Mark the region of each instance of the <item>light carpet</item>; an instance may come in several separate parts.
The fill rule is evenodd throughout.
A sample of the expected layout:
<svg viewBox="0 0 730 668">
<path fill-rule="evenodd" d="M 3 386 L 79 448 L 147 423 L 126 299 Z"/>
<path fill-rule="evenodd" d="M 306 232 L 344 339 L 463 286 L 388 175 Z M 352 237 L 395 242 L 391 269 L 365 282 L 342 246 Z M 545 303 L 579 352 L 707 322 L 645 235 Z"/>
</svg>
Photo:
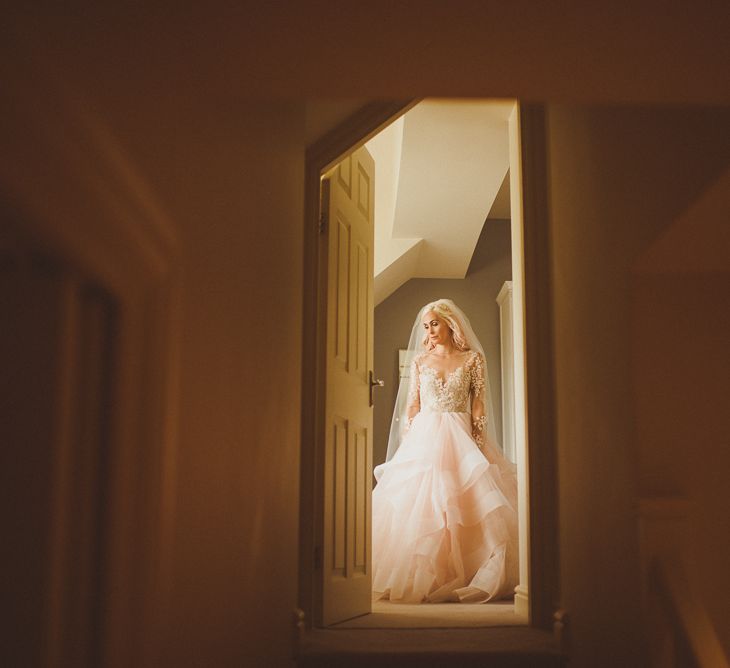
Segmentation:
<svg viewBox="0 0 730 668">
<path fill-rule="evenodd" d="M 400 604 L 387 601 L 377 601 L 372 604 L 372 612 L 329 627 L 335 629 L 374 628 L 466 628 L 505 626 L 525 626 L 528 620 L 515 614 L 513 601 L 478 604 L 443 603 L 435 604 Z"/>
</svg>

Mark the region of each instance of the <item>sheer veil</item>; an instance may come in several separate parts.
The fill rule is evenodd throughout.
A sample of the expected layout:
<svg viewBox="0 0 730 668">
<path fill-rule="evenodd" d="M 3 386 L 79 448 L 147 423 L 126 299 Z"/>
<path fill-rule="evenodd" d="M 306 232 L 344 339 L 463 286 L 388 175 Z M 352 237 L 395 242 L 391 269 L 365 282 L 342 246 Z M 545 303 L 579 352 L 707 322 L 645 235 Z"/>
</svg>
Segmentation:
<svg viewBox="0 0 730 668">
<path fill-rule="evenodd" d="M 418 313 L 411 331 L 405 362 L 405 372 L 401 374 L 391 425 L 387 449 L 386 462 L 392 458 L 400 445 L 407 423 L 407 409 L 411 364 L 416 355 L 427 351 L 424 339 L 422 319 L 426 312 L 437 307 L 455 321 L 461 328 L 465 339 L 464 348 L 480 353 L 485 360 L 484 369 L 484 380 L 485 386 L 484 399 L 485 403 L 484 413 L 487 417 L 486 439 L 494 448 L 501 449 L 496 437 L 492 396 L 490 388 L 487 367 L 487 363 L 482 346 L 473 330 L 467 317 L 461 309 L 450 299 L 438 299 L 423 306 Z"/>
</svg>

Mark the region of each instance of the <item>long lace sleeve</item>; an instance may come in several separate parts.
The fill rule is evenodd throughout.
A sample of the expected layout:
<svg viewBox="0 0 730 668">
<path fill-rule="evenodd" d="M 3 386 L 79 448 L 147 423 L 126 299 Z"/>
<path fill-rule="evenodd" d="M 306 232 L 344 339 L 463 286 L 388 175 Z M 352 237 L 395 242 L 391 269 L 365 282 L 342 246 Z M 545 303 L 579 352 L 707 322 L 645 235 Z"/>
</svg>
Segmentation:
<svg viewBox="0 0 730 668">
<path fill-rule="evenodd" d="M 414 358 L 410 366 L 410 372 L 409 376 L 410 380 L 407 408 L 407 419 L 405 427 L 405 432 L 409 429 L 412 421 L 415 416 L 420 410 L 420 371 L 418 365 L 417 359 Z"/>
<path fill-rule="evenodd" d="M 475 353 L 470 369 L 471 389 L 471 401 L 472 431 L 473 437 L 478 446 L 482 448 L 484 444 L 484 439 L 487 428 L 487 416 L 485 411 L 486 399 L 485 369 L 486 365 L 484 358 L 480 353 Z"/>
</svg>

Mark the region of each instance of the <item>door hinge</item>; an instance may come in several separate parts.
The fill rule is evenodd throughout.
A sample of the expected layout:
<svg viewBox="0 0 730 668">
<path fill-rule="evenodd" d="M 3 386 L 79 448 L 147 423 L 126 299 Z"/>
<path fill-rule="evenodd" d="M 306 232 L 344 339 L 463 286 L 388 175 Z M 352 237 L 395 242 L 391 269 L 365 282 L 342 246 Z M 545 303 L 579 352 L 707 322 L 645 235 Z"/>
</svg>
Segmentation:
<svg viewBox="0 0 730 668">
<path fill-rule="evenodd" d="M 322 567 L 322 550 L 321 546 L 315 546 L 313 554 L 313 565 L 315 570 L 320 570 Z"/>
<path fill-rule="evenodd" d="M 321 211 L 318 222 L 318 231 L 320 235 L 326 234 L 327 229 L 328 217 L 326 211 Z"/>
</svg>

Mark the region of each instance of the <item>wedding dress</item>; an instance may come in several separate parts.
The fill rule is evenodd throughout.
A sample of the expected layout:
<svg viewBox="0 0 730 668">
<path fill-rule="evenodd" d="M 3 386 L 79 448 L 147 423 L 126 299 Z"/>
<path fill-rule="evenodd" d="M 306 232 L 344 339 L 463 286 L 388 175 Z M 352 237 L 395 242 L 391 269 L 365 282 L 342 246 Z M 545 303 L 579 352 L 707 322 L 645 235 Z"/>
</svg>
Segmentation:
<svg viewBox="0 0 730 668">
<path fill-rule="evenodd" d="M 373 537 L 373 597 L 408 603 L 455 601 L 477 603 L 513 595 L 518 580 L 516 482 L 514 465 L 504 458 L 477 419 L 472 422 L 471 411 L 477 398 L 483 400 L 485 389 L 485 362 L 481 351 L 467 350 L 461 356 L 461 364 L 446 374 L 429 364 L 430 356 L 426 351 L 416 355 L 411 364 L 409 402 L 417 402 L 420 407 L 392 458 L 374 469 L 377 482 L 372 499 Z"/>
</svg>

